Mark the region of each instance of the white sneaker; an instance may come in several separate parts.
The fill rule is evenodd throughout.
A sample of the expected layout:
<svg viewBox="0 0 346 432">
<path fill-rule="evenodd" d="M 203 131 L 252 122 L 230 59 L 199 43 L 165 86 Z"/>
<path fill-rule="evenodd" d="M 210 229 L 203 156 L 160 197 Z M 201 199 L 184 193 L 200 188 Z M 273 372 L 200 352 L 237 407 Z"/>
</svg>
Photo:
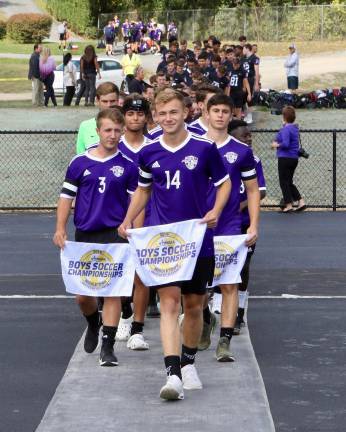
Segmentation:
<svg viewBox="0 0 346 432">
<path fill-rule="evenodd" d="M 165 385 L 161 388 L 160 393 L 160 398 L 167 400 L 180 400 L 184 399 L 183 383 L 177 375 L 172 375 L 167 377 L 167 381 Z"/>
<path fill-rule="evenodd" d="M 131 327 L 133 319 L 133 314 L 130 318 L 126 319 L 121 318 L 119 322 L 118 329 L 116 335 L 116 340 L 119 341 L 127 341 L 130 337 Z"/>
<path fill-rule="evenodd" d="M 183 385 L 184 390 L 195 390 L 202 389 L 203 387 L 202 383 L 199 378 L 197 372 L 196 368 L 194 365 L 188 364 L 181 369 Z"/>
<path fill-rule="evenodd" d="M 215 292 L 213 296 L 212 311 L 214 313 L 221 314 L 222 296 L 222 294 L 216 293 Z"/>
<path fill-rule="evenodd" d="M 253 122 L 253 117 L 251 112 L 249 113 L 245 116 L 244 121 L 248 124 L 252 124 Z"/>
<path fill-rule="evenodd" d="M 127 348 L 131 349 L 132 350 L 139 350 L 139 351 L 143 350 L 147 350 L 149 349 L 149 345 L 144 339 L 144 338 L 143 334 L 138 333 L 131 336 L 130 337 L 127 342 Z"/>
</svg>

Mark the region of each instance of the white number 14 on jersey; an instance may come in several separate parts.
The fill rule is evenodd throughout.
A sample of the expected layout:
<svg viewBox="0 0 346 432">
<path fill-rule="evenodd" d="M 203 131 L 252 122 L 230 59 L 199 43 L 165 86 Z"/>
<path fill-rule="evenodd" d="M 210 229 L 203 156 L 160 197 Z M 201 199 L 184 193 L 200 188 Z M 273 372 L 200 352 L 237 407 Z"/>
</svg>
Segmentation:
<svg viewBox="0 0 346 432">
<path fill-rule="evenodd" d="M 172 178 L 171 180 L 171 178 L 170 171 L 165 171 L 167 183 L 166 184 L 166 188 L 169 189 L 174 186 L 175 186 L 176 189 L 179 189 L 181 184 L 180 179 L 180 170 L 177 170 L 174 174 Z"/>
</svg>

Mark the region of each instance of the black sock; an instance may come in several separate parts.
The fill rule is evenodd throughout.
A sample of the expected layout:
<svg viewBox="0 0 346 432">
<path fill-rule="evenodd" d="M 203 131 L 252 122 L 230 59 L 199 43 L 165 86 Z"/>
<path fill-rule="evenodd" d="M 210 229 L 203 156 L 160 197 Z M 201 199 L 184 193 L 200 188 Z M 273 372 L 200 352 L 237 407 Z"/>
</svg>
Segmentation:
<svg viewBox="0 0 346 432">
<path fill-rule="evenodd" d="M 209 306 L 208 306 L 204 309 L 203 310 L 203 320 L 206 324 L 210 324 L 211 322 L 211 314 L 209 308 Z"/>
<path fill-rule="evenodd" d="M 133 321 L 131 326 L 131 330 L 130 334 L 131 336 L 135 334 L 142 333 L 143 333 L 143 331 L 144 323 L 139 322 L 135 321 Z"/>
<path fill-rule="evenodd" d="M 100 318 L 98 310 L 96 310 L 93 314 L 89 315 L 84 315 L 88 323 L 91 327 L 98 327 L 100 324 Z"/>
<path fill-rule="evenodd" d="M 181 364 L 181 368 L 189 364 L 194 364 L 195 358 L 197 352 L 197 348 L 190 348 L 184 345 L 182 345 Z"/>
<path fill-rule="evenodd" d="M 167 376 L 173 375 L 177 375 L 180 379 L 182 379 L 181 372 L 180 360 L 179 356 L 171 355 L 164 357 L 164 359 Z"/>
<path fill-rule="evenodd" d="M 127 319 L 131 317 L 133 313 L 131 306 L 131 299 L 129 298 L 122 302 L 122 317 L 123 319 Z"/>
<path fill-rule="evenodd" d="M 153 305 L 151 306 L 157 305 L 156 294 L 157 296 L 156 289 L 152 288 L 150 288 L 149 303 L 149 305 Z"/>
<path fill-rule="evenodd" d="M 233 328 L 229 328 L 221 327 L 220 332 L 220 337 L 227 337 L 230 341 L 232 337 L 233 335 L 233 330 L 234 330 Z"/>
<path fill-rule="evenodd" d="M 116 333 L 117 331 L 117 327 L 109 326 L 103 326 L 103 335 L 102 339 L 110 342 L 114 342 Z"/>
<path fill-rule="evenodd" d="M 243 322 L 244 315 L 245 309 L 243 308 L 238 308 L 237 319 L 237 321 L 241 323 L 242 322 Z"/>
</svg>

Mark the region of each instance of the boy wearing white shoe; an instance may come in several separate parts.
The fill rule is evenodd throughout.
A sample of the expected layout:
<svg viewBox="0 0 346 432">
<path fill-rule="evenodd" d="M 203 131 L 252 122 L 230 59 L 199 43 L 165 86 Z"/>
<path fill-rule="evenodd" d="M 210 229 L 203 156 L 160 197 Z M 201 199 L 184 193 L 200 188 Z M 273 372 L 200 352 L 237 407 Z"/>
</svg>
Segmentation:
<svg viewBox="0 0 346 432">
<path fill-rule="evenodd" d="M 192 279 L 188 281 L 178 281 L 157 287 L 160 298 L 161 321 L 160 326 L 164 357 L 167 374 L 167 381 L 160 391 L 160 398 L 167 400 L 176 400 L 185 398 L 183 389 L 201 389 L 202 385 L 194 365 L 198 342 L 201 334 L 203 302 L 208 282 L 212 279 L 214 270 L 214 252 L 212 228 L 216 226 L 218 218 L 228 198 L 230 191 L 229 177 L 216 147 L 212 142 L 187 131 L 184 122 L 188 112 L 185 106 L 183 95 L 171 89 L 165 89 L 158 93 L 155 100 L 155 109 L 158 122 L 164 131 L 163 135 L 141 150 L 139 156 L 140 173 L 139 184 L 124 221 L 119 228 L 119 234 L 126 238 L 126 230 L 132 227 L 134 221 L 144 208 L 151 195 L 151 225 L 159 225 L 200 218 L 207 224 L 207 229 Z M 208 213 L 207 209 L 207 196 L 210 177 L 217 189 L 215 205 Z M 182 295 L 184 306 L 183 345 L 181 346 L 178 320 Z"/>
</svg>

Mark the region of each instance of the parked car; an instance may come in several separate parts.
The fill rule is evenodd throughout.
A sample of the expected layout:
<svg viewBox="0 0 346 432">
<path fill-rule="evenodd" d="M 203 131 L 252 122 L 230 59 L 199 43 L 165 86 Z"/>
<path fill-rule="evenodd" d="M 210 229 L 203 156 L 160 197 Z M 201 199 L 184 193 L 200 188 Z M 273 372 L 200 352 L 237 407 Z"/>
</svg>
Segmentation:
<svg viewBox="0 0 346 432">
<path fill-rule="evenodd" d="M 115 59 L 108 57 L 103 57 L 98 57 L 98 61 L 100 68 L 101 79 L 96 78 L 96 87 L 100 84 L 104 82 L 110 81 L 116 84 L 120 88 L 124 78 L 122 72 L 122 68 L 120 62 Z M 54 90 L 57 95 L 61 95 L 64 93 L 63 88 L 63 62 L 56 67 L 54 85 L 53 83 Z M 74 63 L 77 69 L 77 87 L 76 92 L 78 92 L 80 84 L 80 57 L 73 57 L 71 61 Z"/>
</svg>

